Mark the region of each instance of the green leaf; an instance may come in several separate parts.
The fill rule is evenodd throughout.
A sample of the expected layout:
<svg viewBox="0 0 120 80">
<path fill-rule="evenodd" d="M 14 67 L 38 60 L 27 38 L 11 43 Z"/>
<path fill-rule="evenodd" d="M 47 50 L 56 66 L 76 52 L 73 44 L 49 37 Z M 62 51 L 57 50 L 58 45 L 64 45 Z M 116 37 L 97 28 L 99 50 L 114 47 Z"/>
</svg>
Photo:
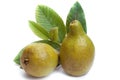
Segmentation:
<svg viewBox="0 0 120 80">
<path fill-rule="evenodd" d="M 32 43 L 44 43 L 48 44 L 58 51 L 60 51 L 60 45 L 54 42 L 47 40 L 38 40 L 40 41 L 36 41 Z M 21 49 L 19 53 L 18 53 L 14 59 L 14 62 L 19 65 L 20 65 L 20 58 L 23 52 L 24 48 L 22 49 Z"/>
<path fill-rule="evenodd" d="M 59 15 L 52 9 L 46 6 L 42 5 L 38 5 L 36 9 L 36 19 L 37 23 L 38 23 L 43 27 L 45 27 L 43 28 L 49 32 L 51 29 L 52 28 L 54 27 L 58 27 L 58 31 L 59 33 L 58 34 L 59 38 L 59 42 L 63 42 L 62 41 L 64 38 L 66 33 L 66 29 L 63 21 Z"/>
<path fill-rule="evenodd" d="M 33 32 L 34 33 L 39 37 L 43 39 L 49 39 L 49 33 L 42 27 L 40 27 L 42 26 L 32 21 L 29 21 L 29 25 L 31 29 Z"/>
<path fill-rule="evenodd" d="M 22 49 L 21 49 L 19 53 L 18 53 L 14 59 L 14 62 L 19 65 L 20 65 L 20 58 L 23 52 L 24 48 Z"/>
<path fill-rule="evenodd" d="M 72 6 L 72 8 L 70 10 L 68 15 L 67 18 L 66 24 L 67 32 L 69 32 L 69 26 L 70 22 L 72 22 L 74 20 L 79 20 L 80 21 L 85 32 L 87 33 L 87 29 L 86 24 L 85 15 L 83 10 L 81 6 L 78 1 Z"/>
</svg>

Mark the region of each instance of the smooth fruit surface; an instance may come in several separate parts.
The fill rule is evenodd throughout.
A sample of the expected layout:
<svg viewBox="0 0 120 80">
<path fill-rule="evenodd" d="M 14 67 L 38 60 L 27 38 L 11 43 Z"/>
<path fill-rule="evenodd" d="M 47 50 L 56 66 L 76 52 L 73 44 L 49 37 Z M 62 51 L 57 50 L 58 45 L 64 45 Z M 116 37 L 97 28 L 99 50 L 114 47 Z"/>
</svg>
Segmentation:
<svg viewBox="0 0 120 80">
<path fill-rule="evenodd" d="M 25 71 L 27 73 L 32 76 L 37 77 L 43 77 L 49 75 L 56 67 L 58 63 L 58 55 L 56 51 L 49 45 L 44 43 L 33 43 L 29 45 L 25 47 L 25 48 L 21 57 L 20 62 L 22 67 Z"/>
<path fill-rule="evenodd" d="M 86 74 L 90 69 L 92 65 L 94 57 L 94 53 L 95 49 L 94 45 L 90 38 L 85 34 L 79 21 L 75 20 L 76 21 L 71 22 L 70 27 L 70 31 L 65 39 L 63 40 L 60 51 L 60 58 L 61 64 L 65 72 L 70 75 L 75 76 L 80 76 Z"/>
</svg>

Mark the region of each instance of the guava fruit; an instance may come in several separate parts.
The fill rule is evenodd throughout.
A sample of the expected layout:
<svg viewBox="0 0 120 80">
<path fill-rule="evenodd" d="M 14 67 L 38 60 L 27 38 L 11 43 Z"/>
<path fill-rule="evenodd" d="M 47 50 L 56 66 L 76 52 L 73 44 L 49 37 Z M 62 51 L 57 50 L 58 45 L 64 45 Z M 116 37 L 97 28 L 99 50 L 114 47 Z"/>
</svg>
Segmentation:
<svg viewBox="0 0 120 80">
<path fill-rule="evenodd" d="M 81 24 L 78 20 L 75 20 L 71 22 L 69 27 L 69 31 L 65 39 L 63 40 L 60 51 L 60 61 L 63 68 L 66 73 L 73 76 L 81 76 L 87 73 L 90 69 L 92 65 L 94 59 L 94 55 L 95 49 L 93 42 L 91 40 L 84 31 Z"/>
<path fill-rule="evenodd" d="M 47 44 L 43 43 L 32 43 L 28 45 L 24 48 L 24 49 L 22 54 L 20 60 L 21 67 L 25 70 L 26 73 L 32 76 L 37 77 L 43 77 L 48 75 L 52 72 L 53 72 L 56 67 L 58 63 L 58 56 L 57 52 L 54 48 Z"/>
</svg>

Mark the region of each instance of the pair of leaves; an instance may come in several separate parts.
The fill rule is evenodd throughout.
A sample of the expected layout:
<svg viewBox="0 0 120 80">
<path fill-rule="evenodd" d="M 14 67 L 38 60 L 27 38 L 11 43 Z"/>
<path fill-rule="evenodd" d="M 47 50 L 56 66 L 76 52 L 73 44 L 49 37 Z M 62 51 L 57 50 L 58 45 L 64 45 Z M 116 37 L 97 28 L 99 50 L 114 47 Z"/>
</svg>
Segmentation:
<svg viewBox="0 0 120 80">
<path fill-rule="evenodd" d="M 60 50 L 60 45 L 54 42 L 47 40 L 39 40 L 41 41 L 36 41 L 32 43 L 44 43 L 48 44 L 58 51 Z M 14 59 L 14 62 L 19 65 L 20 65 L 20 58 L 23 52 L 24 48 L 20 50 L 20 51 Z"/>
<path fill-rule="evenodd" d="M 37 23 L 33 22 L 34 21 L 29 21 L 30 27 L 35 34 L 39 37 L 43 39 L 50 39 L 51 35 L 50 37 L 49 33 L 54 27 L 58 27 L 58 35 L 57 33 L 58 37 L 58 42 L 62 42 L 63 38 L 64 39 L 66 32 L 65 26 L 62 19 L 61 18 L 54 10 L 46 6 L 42 5 L 38 5 L 36 9 L 36 19 Z"/>
</svg>

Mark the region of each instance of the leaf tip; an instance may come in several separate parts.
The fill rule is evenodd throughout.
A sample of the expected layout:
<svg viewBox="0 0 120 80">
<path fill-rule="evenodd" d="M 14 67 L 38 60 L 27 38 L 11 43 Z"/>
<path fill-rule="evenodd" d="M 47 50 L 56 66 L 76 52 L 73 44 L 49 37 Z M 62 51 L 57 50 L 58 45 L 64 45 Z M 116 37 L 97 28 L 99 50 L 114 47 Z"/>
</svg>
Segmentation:
<svg viewBox="0 0 120 80">
<path fill-rule="evenodd" d="M 79 1 L 76 1 L 75 4 L 79 4 L 80 5 Z"/>
<path fill-rule="evenodd" d="M 30 27 L 34 26 L 32 25 L 35 24 L 35 22 L 30 20 L 28 20 L 29 27 Z"/>
</svg>

